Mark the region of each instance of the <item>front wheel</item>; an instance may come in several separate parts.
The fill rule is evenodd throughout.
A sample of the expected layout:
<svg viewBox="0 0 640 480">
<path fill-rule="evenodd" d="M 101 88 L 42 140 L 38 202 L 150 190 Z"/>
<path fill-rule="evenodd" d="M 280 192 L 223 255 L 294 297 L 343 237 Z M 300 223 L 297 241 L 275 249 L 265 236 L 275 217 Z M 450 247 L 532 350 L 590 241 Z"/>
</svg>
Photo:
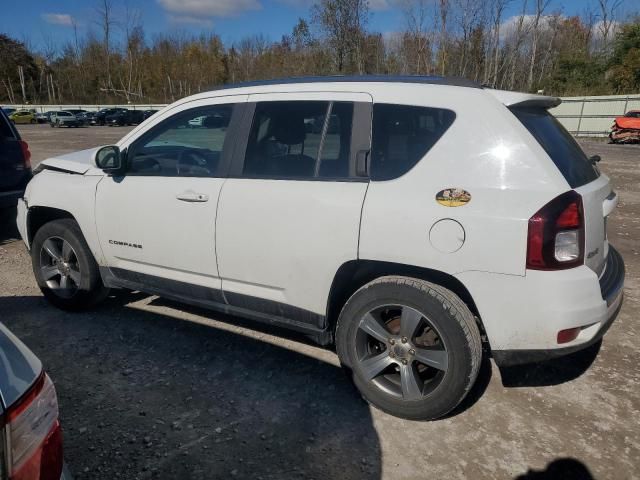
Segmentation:
<svg viewBox="0 0 640 480">
<path fill-rule="evenodd" d="M 456 407 L 468 393 L 476 379 L 482 358 L 481 338 L 474 316 L 466 305 L 450 290 L 422 280 L 405 277 L 389 276 L 374 280 L 357 291 L 346 303 L 340 315 L 336 329 L 336 346 L 341 363 L 351 374 L 355 384 L 365 399 L 373 405 L 395 416 L 417 420 L 432 420 L 444 416 Z"/>
<path fill-rule="evenodd" d="M 71 219 L 60 219 L 45 224 L 36 232 L 31 249 L 33 270 L 37 283 L 45 297 L 54 305 L 61 309 L 75 311 L 83 310 L 91 307 L 105 298 L 109 291 L 103 284 L 99 273 L 99 269 L 77 223 Z"/>
</svg>

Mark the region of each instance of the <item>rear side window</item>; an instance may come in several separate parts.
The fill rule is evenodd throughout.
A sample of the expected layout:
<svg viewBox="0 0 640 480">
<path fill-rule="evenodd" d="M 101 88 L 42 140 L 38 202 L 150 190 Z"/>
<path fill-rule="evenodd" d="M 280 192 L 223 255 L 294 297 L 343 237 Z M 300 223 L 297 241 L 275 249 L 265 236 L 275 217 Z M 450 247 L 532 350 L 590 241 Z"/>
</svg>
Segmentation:
<svg viewBox="0 0 640 480">
<path fill-rule="evenodd" d="M 592 164 L 579 145 L 571 135 L 547 110 L 538 108 L 513 108 L 512 112 L 545 150 L 571 187 L 576 188 L 591 182 L 599 177 L 599 172 Z"/>
<path fill-rule="evenodd" d="M 419 162 L 436 143 L 452 124 L 455 118 L 455 113 L 451 110 L 423 107 L 388 104 L 374 104 L 373 111 L 372 147 L 371 155 L 370 174 L 372 180 L 387 180 L 397 178 L 405 174 Z"/>
<path fill-rule="evenodd" d="M 352 122 L 354 106 L 349 102 L 305 101 L 275 101 L 257 103 L 248 142 L 243 170 L 243 175 L 249 177 L 285 179 L 309 179 L 314 178 L 341 179 L 349 176 L 349 169 Z"/>
</svg>

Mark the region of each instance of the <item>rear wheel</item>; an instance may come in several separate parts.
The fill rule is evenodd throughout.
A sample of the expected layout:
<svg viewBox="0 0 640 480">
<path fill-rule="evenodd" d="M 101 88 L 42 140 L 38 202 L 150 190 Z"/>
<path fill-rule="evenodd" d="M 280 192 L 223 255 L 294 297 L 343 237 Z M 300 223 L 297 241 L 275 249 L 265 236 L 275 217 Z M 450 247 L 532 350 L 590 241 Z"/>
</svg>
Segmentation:
<svg viewBox="0 0 640 480">
<path fill-rule="evenodd" d="M 37 283 L 45 297 L 53 304 L 61 309 L 76 311 L 90 308 L 105 298 L 109 291 L 102 283 L 98 267 L 77 223 L 71 219 L 63 219 L 50 222 L 42 226 L 37 232 L 34 238 L 31 251 L 33 268 Z"/>
<path fill-rule="evenodd" d="M 419 420 L 431 420 L 444 416 L 456 407 L 475 383 L 482 357 L 480 334 L 472 314 L 464 303 L 452 292 L 440 286 L 421 280 L 404 277 L 383 277 L 364 286 L 349 299 L 341 312 L 336 331 L 336 346 L 341 362 L 350 372 L 355 384 L 367 401 L 384 411 L 400 417 Z"/>
</svg>

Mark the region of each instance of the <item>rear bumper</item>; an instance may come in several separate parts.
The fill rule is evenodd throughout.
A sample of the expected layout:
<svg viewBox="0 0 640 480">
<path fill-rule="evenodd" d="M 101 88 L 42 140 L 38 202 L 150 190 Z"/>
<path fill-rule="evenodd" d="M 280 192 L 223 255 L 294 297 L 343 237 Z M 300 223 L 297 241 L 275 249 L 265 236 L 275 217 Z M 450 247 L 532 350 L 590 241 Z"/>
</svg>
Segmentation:
<svg viewBox="0 0 640 480">
<path fill-rule="evenodd" d="M 619 253 L 614 248 L 610 247 L 605 271 L 599 280 L 600 293 L 607 308 L 597 323 L 586 324 L 577 339 L 566 346 L 558 348 L 534 349 L 493 350 L 492 354 L 495 361 L 500 367 L 522 364 L 535 363 L 571 354 L 586 348 L 599 341 L 603 337 L 615 320 L 621 308 L 623 301 L 623 292 L 625 273 L 624 261 Z"/>
</svg>

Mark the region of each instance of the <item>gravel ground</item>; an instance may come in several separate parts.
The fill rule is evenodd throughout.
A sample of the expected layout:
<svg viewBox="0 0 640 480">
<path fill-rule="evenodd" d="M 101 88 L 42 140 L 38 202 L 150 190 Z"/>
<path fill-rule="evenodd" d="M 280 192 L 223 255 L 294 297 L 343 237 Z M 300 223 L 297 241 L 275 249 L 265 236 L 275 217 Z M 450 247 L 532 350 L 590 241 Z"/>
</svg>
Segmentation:
<svg viewBox="0 0 640 480">
<path fill-rule="evenodd" d="M 137 293 L 119 292 L 91 313 L 67 314 L 46 304 L 33 279 L 29 257 L 9 219 L 0 224 L 0 318 L 42 359 L 57 387 L 65 439 L 65 458 L 77 479 L 287 478 L 394 479 L 441 478 L 453 479 L 558 478 L 637 479 L 640 454 L 639 350 L 640 278 L 640 148 L 584 141 L 586 151 L 602 155 L 602 170 L 611 177 L 622 201 L 609 223 L 609 237 L 625 258 L 627 273 L 625 305 L 602 344 L 558 362 L 500 372 L 492 362 L 485 361 L 477 387 L 461 407 L 448 418 L 437 422 L 412 422 L 391 417 L 367 406 L 341 372 L 335 355 L 287 333 Z M 110 143 L 128 131 L 124 128 L 51 129 L 45 126 L 20 126 L 24 139 L 30 143 L 35 163 L 52 154 Z"/>
</svg>

